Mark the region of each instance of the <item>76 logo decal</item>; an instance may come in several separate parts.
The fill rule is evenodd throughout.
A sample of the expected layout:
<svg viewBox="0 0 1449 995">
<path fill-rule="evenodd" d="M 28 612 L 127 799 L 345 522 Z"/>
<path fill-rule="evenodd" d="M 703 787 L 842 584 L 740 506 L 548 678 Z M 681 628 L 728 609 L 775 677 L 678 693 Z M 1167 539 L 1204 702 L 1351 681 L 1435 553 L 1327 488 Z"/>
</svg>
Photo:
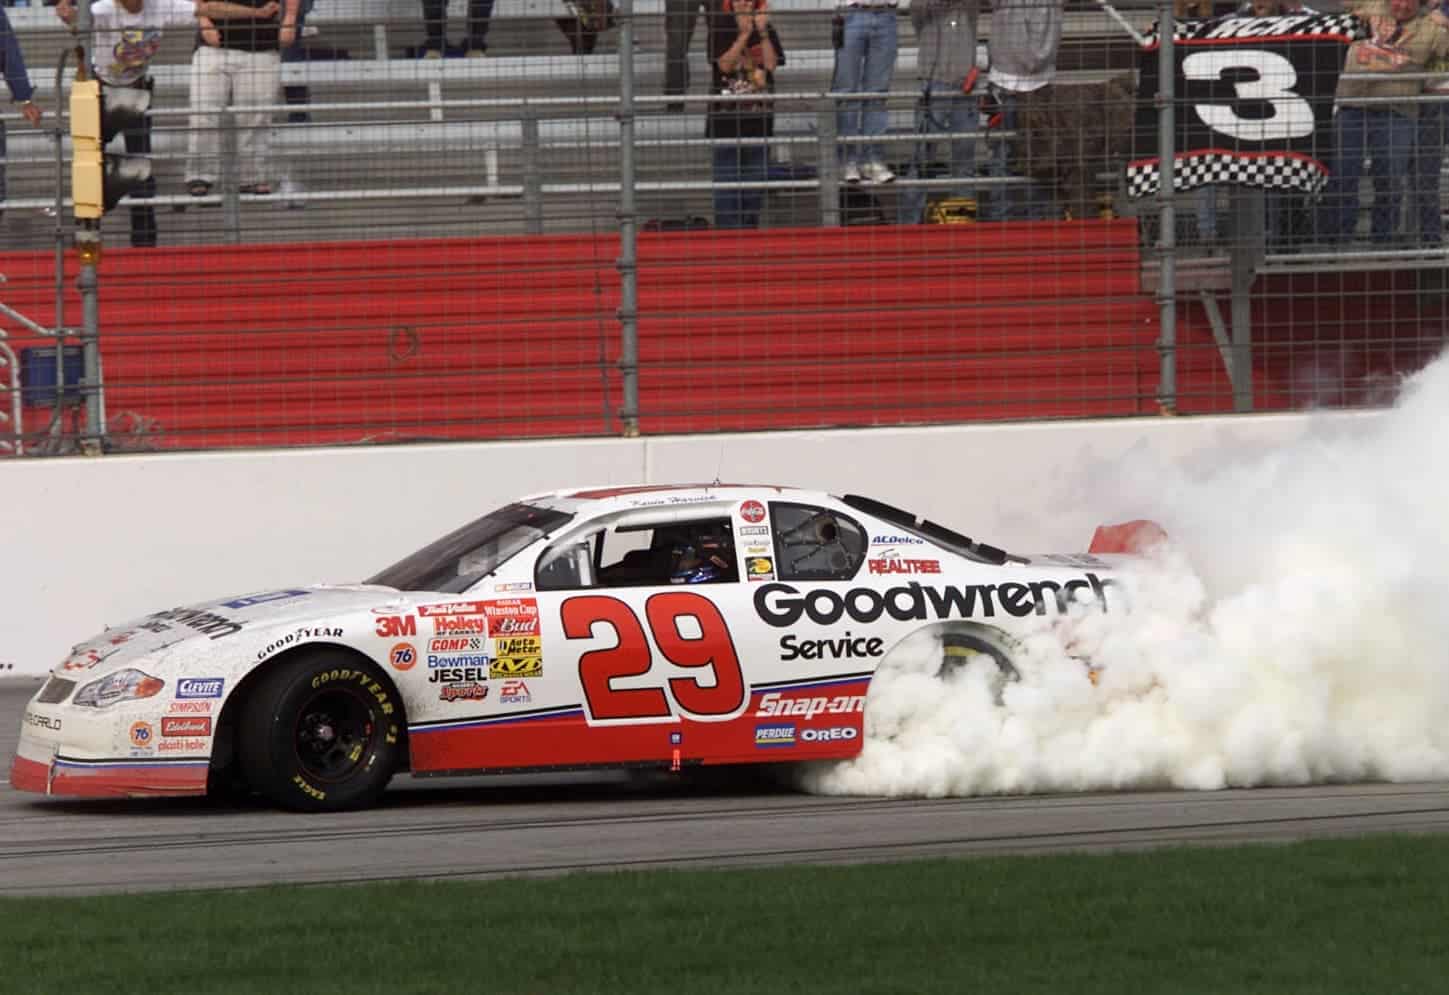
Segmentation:
<svg viewBox="0 0 1449 995">
<path fill-rule="evenodd" d="M 597 595 L 571 597 L 562 604 L 561 617 L 564 634 L 569 639 L 591 639 L 600 625 L 612 628 L 618 640 L 613 647 L 586 651 L 579 660 L 579 673 L 589 718 L 594 721 L 634 721 L 665 720 L 679 716 L 707 720 L 728 719 L 743 710 L 747 697 L 741 666 L 725 620 L 715 604 L 697 593 L 673 592 L 650 596 L 644 610 L 653 641 L 666 661 L 676 667 L 697 670 L 711 679 L 705 684 L 695 677 L 657 677 L 653 685 L 625 688 L 614 686 L 617 679 L 644 677 L 654 669 L 654 654 L 635 610 L 616 597 Z"/>
</svg>

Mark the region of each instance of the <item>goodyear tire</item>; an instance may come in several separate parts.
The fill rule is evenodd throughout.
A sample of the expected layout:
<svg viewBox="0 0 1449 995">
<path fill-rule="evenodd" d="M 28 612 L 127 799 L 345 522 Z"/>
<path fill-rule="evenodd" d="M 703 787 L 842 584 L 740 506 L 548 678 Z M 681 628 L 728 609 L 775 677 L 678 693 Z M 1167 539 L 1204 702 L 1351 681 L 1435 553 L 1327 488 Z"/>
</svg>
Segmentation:
<svg viewBox="0 0 1449 995">
<path fill-rule="evenodd" d="M 989 662 L 997 669 L 997 679 L 994 685 L 995 696 L 999 704 L 1004 686 L 1007 682 L 1019 680 L 1020 674 L 1010 658 L 1010 638 L 995 630 L 984 627 L 974 627 L 970 629 L 950 630 L 942 633 L 942 662 L 937 676 L 946 677 L 961 667 L 970 665 L 976 661 Z"/>
<path fill-rule="evenodd" d="M 255 790 L 280 806 L 301 811 L 334 811 L 364 807 L 376 802 L 398 765 L 401 711 L 391 684 L 372 663 L 342 652 L 325 651 L 308 654 L 283 664 L 263 676 L 244 704 L 239 731 L 239 754 L 244 777 Z"/>
</svg>

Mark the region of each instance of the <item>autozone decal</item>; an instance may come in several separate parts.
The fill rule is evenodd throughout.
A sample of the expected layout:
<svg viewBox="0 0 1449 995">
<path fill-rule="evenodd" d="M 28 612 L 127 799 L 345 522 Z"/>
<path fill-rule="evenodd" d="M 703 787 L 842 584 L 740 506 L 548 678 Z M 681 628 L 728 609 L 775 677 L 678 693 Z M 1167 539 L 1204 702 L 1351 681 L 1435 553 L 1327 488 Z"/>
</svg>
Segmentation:
<svg viewBox="0 0 1449 995">
<path fill-rule="evenodd" d="M 768 693 L 761 698 L 754 714 L 759 717 L 796 716 L 808 719 L 821 714 L 844 714 L 865 712 L 865 695 L 849 695 L 817 696 L 787 699 L 778 693 Z"/>
<path fill-rule="evenodd" d="M 804 618 L 821 625 L 832 624 L 847 616 L 858 623 L 875 622 L 884 614 L 899 621 L 954 618 L 995 617 L 997 607 L 1010 616 L 1046 615 L 1049 603 L 1062 615 L 1076 599 L 1078 592 L 1090 592 L 1103 612 L 1108 610 L 1107 588 L 1117 584 L 1088 572 L 1083 578 L 1064 581 L 1013 582 L 959 586 L 927 587 L 915 582 L 885 589 L 853 588 L 842 594 L 825 588 L 803 592 L 786 583 L 767 583 L 755 592 L 754 605 L 761 620 L 774 627 L 790 627 Z"/>
</svg>

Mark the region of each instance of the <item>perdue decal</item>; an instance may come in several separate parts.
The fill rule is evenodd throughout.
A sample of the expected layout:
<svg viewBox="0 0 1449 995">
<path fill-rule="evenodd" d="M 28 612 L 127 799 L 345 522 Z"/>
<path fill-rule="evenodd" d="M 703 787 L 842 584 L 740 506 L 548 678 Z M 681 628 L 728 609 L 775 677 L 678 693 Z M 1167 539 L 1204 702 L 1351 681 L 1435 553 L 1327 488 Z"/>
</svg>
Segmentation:
<svg viewBox="0 0 1449 995">
<path fill-rule="evenodd" d="M 1082 577 L 1061 582 L 1050 580 L 957 586 L 927 587 L 915 582 L 882 590 L 855 587 L 841 594 L 825 588 L 803 592 L 786 583 L 769 583 L 756 590 L 753 603 L 760 618 L 773 627 L 790 627 L 804 618 L 821 625 L 830 625 L 846 617 L 862 624 L 878 620 L 884 613 L 899 621 L 935 619 L 995 617 L 998 606 L 1003 614 L 1018 617 L 1047 614 L 1049 604 L 1060 614 L 1065 614 L 1079 592 L 1090 592 L 1100 609 L 1108 612 L 1107 588 L 1117 586 L 1115 581 L 1102 579 L 1092 572 Z"/>
</svg>

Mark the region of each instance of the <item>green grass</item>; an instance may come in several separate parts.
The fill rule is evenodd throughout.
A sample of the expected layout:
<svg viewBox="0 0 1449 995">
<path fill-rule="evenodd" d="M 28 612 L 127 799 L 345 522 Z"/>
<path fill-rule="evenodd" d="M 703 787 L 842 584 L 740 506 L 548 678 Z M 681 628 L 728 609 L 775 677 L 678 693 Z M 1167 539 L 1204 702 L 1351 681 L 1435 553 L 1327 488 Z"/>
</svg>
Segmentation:
<svg viewBox="0 0 1449 995">
<path fill-rule="evenodd" d="M 1176 849 L 1115 856 L 1072 855 L 925 861 L 892 865 L 609 874 L 475 883 L 426 883 L 0 900 L 0 990 L 38 993 L 371 992 L 644 993 L 1008 993 L 1337 993 L 1449 993 L 1449 837 L 1376 837 L 1368 839 L 1226 849 Z"/>
</svg>

